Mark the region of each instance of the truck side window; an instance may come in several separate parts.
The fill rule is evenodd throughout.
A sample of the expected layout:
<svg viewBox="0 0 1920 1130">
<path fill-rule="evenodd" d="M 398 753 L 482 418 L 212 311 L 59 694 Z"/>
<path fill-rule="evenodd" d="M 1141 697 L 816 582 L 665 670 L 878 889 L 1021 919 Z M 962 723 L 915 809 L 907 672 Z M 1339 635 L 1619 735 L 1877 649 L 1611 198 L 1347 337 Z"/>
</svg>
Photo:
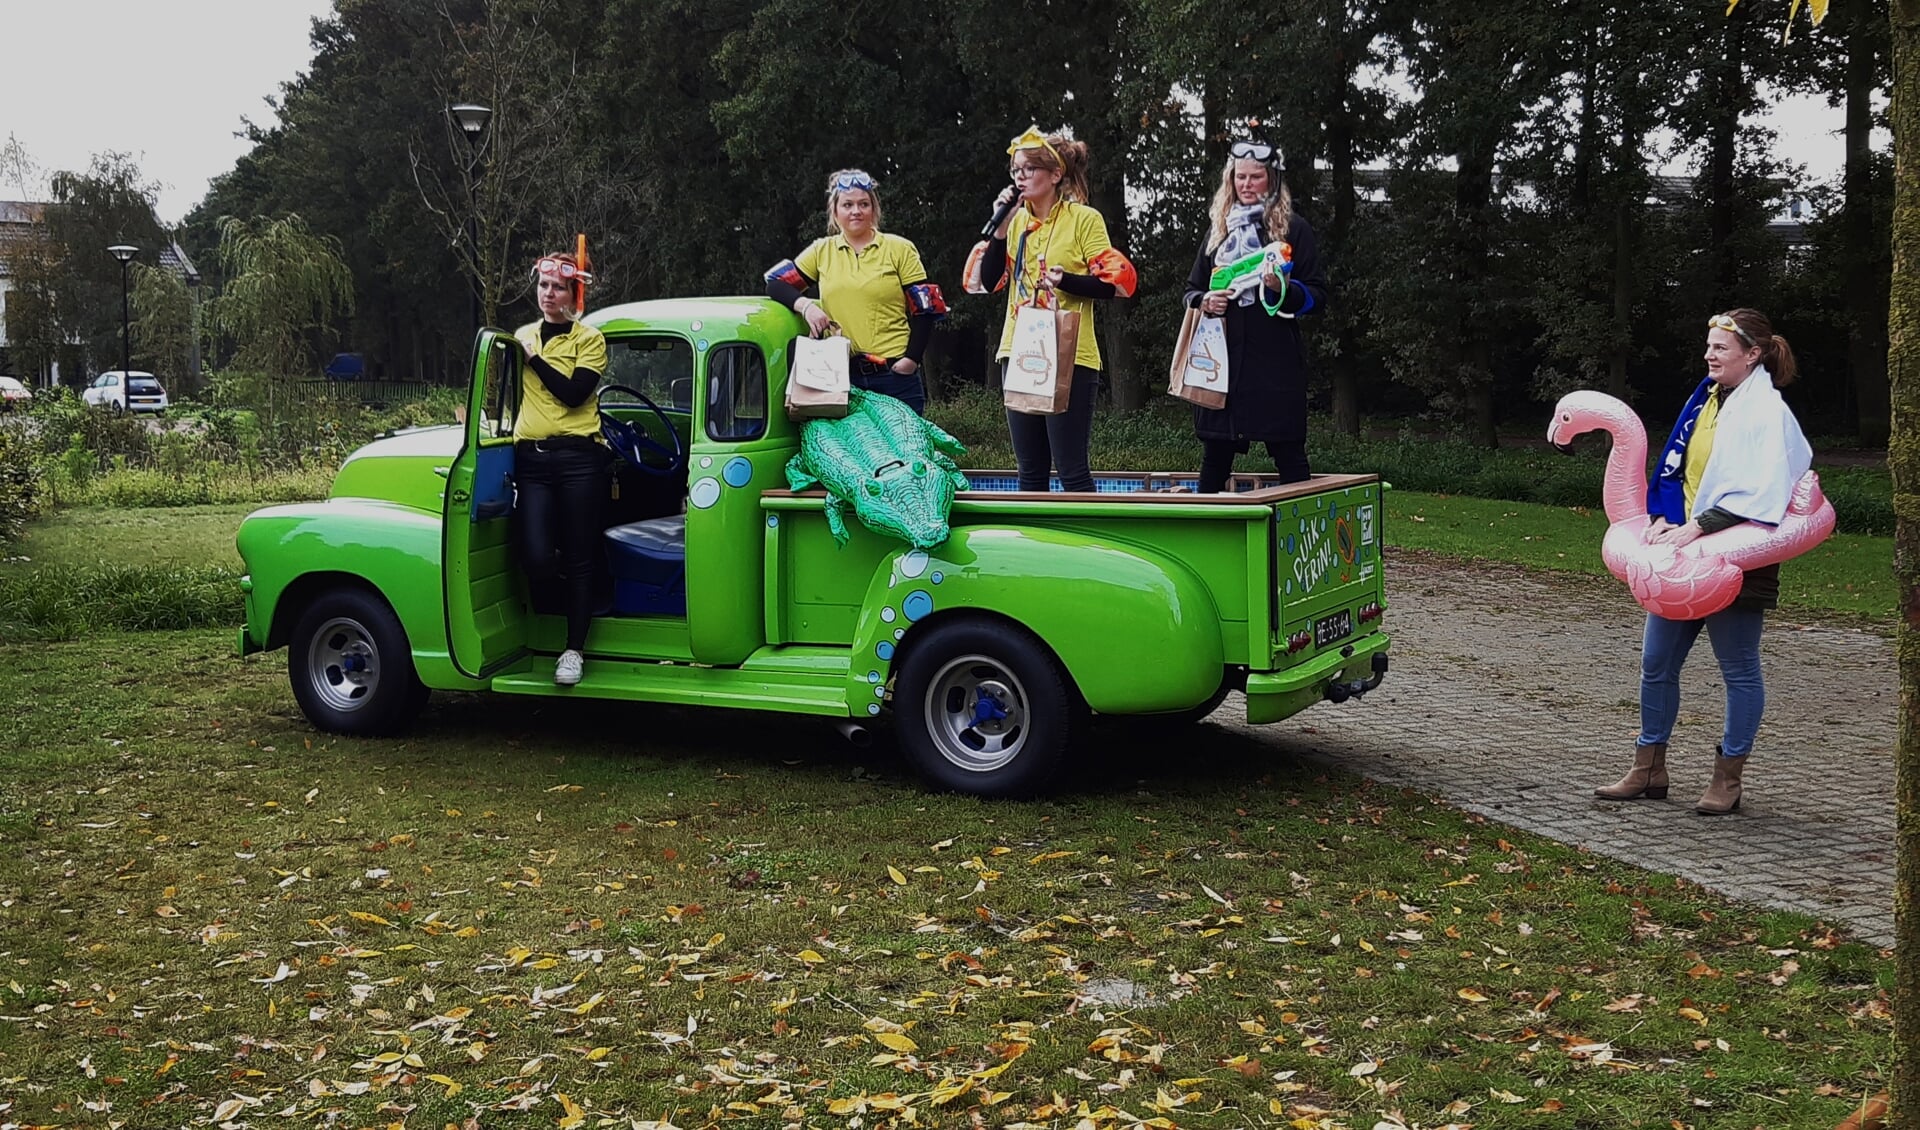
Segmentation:
<svg viewBox="0 0 1920 1130">
<path fill-rule="evenodd" d="M 719 441 L 737 441 L 758 438 L 766 432 L 767 422 L 768 383 L 765 361 L 758 347 L 744 342 L 717 346 L 709 352 L 708 363 L 706 431 L 710 438 Z"/>
<path fill-rule="evenodd" d="M 487 357 L 484 377 L 483 410 L 491 410 L 490 419 L 482 422 L 481 435 L 510 435 L 518 405 L 519 353 L 511 336 L 503 336 L 495 339 Z"/>
</svg>

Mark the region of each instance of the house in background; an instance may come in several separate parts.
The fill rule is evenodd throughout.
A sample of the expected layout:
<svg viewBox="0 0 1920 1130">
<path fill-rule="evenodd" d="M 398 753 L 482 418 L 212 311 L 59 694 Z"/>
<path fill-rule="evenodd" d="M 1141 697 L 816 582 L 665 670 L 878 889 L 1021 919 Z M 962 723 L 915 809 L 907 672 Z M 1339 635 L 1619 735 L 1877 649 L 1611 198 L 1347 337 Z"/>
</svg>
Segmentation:
<svg viewBox="0 0 1920 1130">
<path fill-rule="evenodd" d="M 18 377 L 37 387 L 48 387 L 61 383 L 61 364 L 57 359 L 39 373 L 17 373 L 8 345 L 6 310 L 8 295 L 12 288 L 11 251 L 35 238 L 45 223 L 45 213 L 52 205 L 40 202 L 0 200 L 0 374 Z M 177 242 L 170 240 L 159 252 L 160 265 L 174 273 L 189 289 L 194 304 L 194 321 L 197 326 L 202 276 L 186 252 Z M 195 333 L 189 369 L 189 387 L 198 387 L 201 365 L 198 335 Z M 84 368 L 75 357 L 70 376 L 84 381 Z"/>
<path fill-rule="evenodd" d="M 59 366 L 56 361 L 43 373 L 18 373 L 11 357 L 6 329 L 8 296 L 13 288 L 11 265 L 14 249 L 28 242 L 44 223 L 45 203 L 0 200 L 0 374 L 24 378 L 29 385 L 44 386 L 58 382 Z"/>
</svg>

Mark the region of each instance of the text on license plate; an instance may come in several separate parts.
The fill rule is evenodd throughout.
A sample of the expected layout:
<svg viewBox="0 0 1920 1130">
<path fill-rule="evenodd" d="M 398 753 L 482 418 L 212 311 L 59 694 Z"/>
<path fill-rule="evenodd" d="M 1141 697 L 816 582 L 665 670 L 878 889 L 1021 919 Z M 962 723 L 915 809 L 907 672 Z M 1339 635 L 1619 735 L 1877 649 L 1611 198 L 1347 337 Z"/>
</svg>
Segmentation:
<svg viewBox="0 0 1920 1130">
<path fill-rule="evenodd" d="M 1352 631 L 1352 619 L 1350 610 L 1343 609 L 1315 621 L 1313 630 L 1316 647 L 1322 647 L 1349 636 Z"/>
</svg>

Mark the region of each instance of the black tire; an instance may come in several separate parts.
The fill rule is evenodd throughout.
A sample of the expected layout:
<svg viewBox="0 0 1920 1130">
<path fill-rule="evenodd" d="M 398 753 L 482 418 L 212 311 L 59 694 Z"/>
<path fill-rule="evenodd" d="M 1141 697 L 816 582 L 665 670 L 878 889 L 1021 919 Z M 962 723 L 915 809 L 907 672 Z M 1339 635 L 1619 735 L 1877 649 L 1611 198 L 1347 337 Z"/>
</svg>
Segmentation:
<svg viewBox="0 0 1920 1130">
<path fill-rule="evenodd" d="M 932 626 L 924 637 L 912 641 L 896 676 L 893 714 L 901 750 L 914 769 L 934 787 L 986 797 L 1026 796 L 1042 791 L 1066 763 L 1072 742 L 1076 690 L 1050 650 L 1029 632 L 1014 626 L 989 620 L 956 620 Z"/>
<path fill-rule="evenodd" d="M 411 723 L 428 697 L 413 666 L 406 634 L 391 609 L 378 596 L 348 587 L 325 592 L 312 601 L 299 618 L 289 642 L 289 670 L 293 693 L 310 722 L 324 731 L 353 736 L 378 736 L 396 733 Z"/>
</svg>

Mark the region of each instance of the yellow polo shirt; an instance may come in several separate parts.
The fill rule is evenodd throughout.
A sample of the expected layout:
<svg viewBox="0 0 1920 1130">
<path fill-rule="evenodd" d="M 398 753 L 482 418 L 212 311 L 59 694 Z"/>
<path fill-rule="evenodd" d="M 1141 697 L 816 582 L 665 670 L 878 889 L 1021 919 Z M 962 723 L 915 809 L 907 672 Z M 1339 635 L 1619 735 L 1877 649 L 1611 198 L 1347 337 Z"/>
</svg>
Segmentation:
<svg viewBox="0 0 1920 1130">
<path fill-rule="evenodd" d="M 1716 429 L 1719 403 L 1725 392 L 1713 390 L 1702 406 L 1686 448 L 1684 467 L 1684 504 L 1687 517 L 1691 517 L 1696 496 L 1711 454 Z"/>
<path fill-rule="evenodd" d="M 818 284 L 822 308 L 842 328 L 854 351 L 895 359 L 904 355 L 910 337 L 903 287 L 924 282 L 928 276 L 914 243 L 902 237 L 881 231 L 866 247 L 856 252 L 841 233 L 814 241 L 794 260 L 799 269 Z"/>
<path fill-rule="evenodd" d="M 1030 302 L 1038 288 L 1042 259 L 1048 269 L 1058 267 L 1071 274 L 1090 275 L 1090 260 L 1113 247 L 1103 216 L 1091 206 L 1062 200 L 1044 220 L 1036 221 L 1023 204 L 1015 210 L 1009 223 L 1007 244 L 1009 308 L 996 358 L 1003 361 L 1010 355 L 1015 323 L 1014 309 L 1020 304 Z M 1103 367 L 1094 326 L 1094 300 L 1058 291 L 1054 293 L 1058 309 L 1079 311 L 1080 315 L 1075 365 L 1098 370 Z M 1024 255 L 1020 255 L 1022 231 L 1026 231 Z"/>
<path fill-rule="evenodd" d="M 598 408 L 592 397 L 576 408 L 568 408 L 553 395 L 530 365 L 523 364 L 521 375 L 521 398 L 513 433 L 515 439 L 546 439 L 564 435 L 595 437 L 599 435 Z M 566 333 L 556 335 L 542 345 L 539 320 L 520 328 L 515 335 L 530 354 L 538 354 L 564 375 L 582 366 L 604 375 L 608 361 L 606 342 L 602 332 L 577 320 Z"/>
</svg>

